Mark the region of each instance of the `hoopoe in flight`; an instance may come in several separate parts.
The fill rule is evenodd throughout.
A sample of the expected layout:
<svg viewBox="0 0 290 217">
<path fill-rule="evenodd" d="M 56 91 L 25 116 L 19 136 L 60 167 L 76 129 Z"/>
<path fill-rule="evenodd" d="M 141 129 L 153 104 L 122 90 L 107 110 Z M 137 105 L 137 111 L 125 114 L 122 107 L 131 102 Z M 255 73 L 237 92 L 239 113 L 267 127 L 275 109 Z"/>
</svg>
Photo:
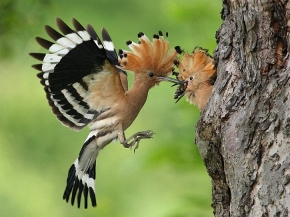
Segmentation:
<svg viewBox="0 0 290 217">
<path fill-rule="evenodd" d="M 173 98 L 178 101 L 185 95 L 187 100 L 192 104 L 196 105 L 201 112 L 208 102 L 213 89 L 214 84 L 217 76 L 217 71 L 212 58 L 208 53 L 207 50 L 198 47 L 194 49 L 193 54 L 188 54 L 183 51 L 182 60 L 176 61 L 174 62 L 178 68 L 177 79 L 184 82 L 179 85 Z"/>
<path fill-rule="evenodd" d="M 36 41 L 50 53 L 30 53 L 31 56 L 43 62 L 32 66 L 41 72 L 38 75 L 44 88 L 48 102 L 57 118 L 64 125 L 74 130 L 80 130 L 88 125 L 91 130 L 81 149 L 78 157 L 69 169 L 66 188 L 62 198 L 73 205 L 76 197 L 78 208 L 84 195 L 84 208 L 88 207 L 88 194 L 93 207 L 97 205 L 95 194 L 96 160 L 100 150 L 117 138 L 126 149 L 133 146 L 137 148 L 141 139 L 152 138 L 153 134 L 151 130 L 139 132 L 127 139 L 124 132 L 133 122 L 146 101 L 149 89 L 163 81 L 169 81 L 175 83 L 180 83 L 178 80 L 168 77 L 173 70 L 176 57 L 181 51 L 178 45 L 173 51 L 169 51 L 169 42 L 164 39 L 161 32 L 153 38 L 152 42 L 142 33 L 138 34 L 139 44 L 127 40 L 127 44 L 131 51 L 120 50 L 118 58 L 113 43 L 107 31 L 103 27 L 102 32 L 103 43 L 90 24 L 86 30 L 77 20 L 73 19 L 74 31 L 58 17 L 56 21 L 58 27 L 63 34 L 61 34 L 49 26 L 45 26 L 47 34 L 57 42 L 51 42 L 37 36 Z M 128 89 L 126 70 L 131 70 L 135 75 L 132 87 Z"/>
</svg>

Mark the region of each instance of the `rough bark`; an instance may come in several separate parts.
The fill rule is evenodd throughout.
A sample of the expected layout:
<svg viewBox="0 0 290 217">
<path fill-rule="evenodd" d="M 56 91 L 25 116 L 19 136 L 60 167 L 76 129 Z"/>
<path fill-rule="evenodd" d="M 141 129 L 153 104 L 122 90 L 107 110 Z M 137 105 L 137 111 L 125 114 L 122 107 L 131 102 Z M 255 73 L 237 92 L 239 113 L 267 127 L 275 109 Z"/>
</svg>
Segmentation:
<svg viewBox="0 0 290 217">
<path fill-rule="evenodd" d="M 284 0 L 224 0 L 222 14 L 223 23 L 216 35 L 218 45 L 214 55 L 218 69 L 218 77 L 210 101 L 202 114 L 197 126 L 196 143 L 212 181 L 212 204 L 215 216 L 290 216 L 290 79 L 289 45 L 290 1 Z"/>
</svg>

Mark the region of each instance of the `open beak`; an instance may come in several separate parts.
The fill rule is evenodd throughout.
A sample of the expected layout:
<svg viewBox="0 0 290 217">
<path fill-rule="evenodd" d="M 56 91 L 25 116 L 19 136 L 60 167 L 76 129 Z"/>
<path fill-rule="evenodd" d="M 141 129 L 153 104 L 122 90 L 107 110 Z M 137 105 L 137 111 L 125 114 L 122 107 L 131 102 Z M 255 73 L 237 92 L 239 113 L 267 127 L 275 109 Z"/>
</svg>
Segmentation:
<svg viewBox="0 0 290 217">
<path fill-rule="evenodd" d="M 165 81 L 171 82 L 177 85 L 182 85 L 183 83 L 183 82 L 173 78 L 169 77 L 157 77 L 157 80 L 158 82 Z"/>
</svg>

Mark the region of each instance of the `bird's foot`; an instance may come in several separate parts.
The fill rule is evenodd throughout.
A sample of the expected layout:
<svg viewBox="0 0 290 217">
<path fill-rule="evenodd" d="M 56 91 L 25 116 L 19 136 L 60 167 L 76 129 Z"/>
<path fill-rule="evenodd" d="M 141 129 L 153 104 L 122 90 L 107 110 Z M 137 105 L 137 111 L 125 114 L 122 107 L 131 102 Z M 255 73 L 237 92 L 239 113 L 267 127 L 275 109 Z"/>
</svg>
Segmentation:
<svg viewBox="0 0 290 217">
<path fill-rule="evenodd" d="M 137 148 L 138 150 L 140 140 L 143 139 L 148 139 L 153 138 L 154 132 L 151 130 L 146 130 L 148 131 L 144 131 L 138 132 L 133 135 L 127 139 L 122 142 L 124 143 L 122 143 L 125 148 L 133 148 L 131 147 L 135 146 L 134 149 L 134 153 Z"/>
</svg>

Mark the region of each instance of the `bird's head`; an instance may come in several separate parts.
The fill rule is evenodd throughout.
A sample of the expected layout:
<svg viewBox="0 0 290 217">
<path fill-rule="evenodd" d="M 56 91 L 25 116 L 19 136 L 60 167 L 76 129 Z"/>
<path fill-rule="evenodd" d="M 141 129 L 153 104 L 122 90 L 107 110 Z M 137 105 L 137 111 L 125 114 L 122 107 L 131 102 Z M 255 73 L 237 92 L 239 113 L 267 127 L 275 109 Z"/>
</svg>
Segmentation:
<svg viewBox="0 0 290 217">
<path fill-rule="evenodd" d="M 131 51 L 119 50 L 119 61 L 121 69 L 131 71 L 135 73 L 135 78 L 151 87 L 158 84 L 162 81 L 167 81 L 172 82 L 176 84 L 181 84 L 178 80 L 168 77 L 174 69 L 174 63 L 177 58 L 178 53 L 182 53 L 178 45 L 171 51 L 169 51 L 169 47 L 170 43 L 166 40 L 165 40 L 161 31 L 159 31 L 159 35 L 155 34 L 152 41 L 149 40 L 148 37 L 141 32 L 138 34 L 139 42 L 137 43 L 130 41 L 126 42 Z"/>
<path fill-rule="evenodd" d="M 192 54 L 183 53 L 181 60 L 175 62 L 178 68 L 178 72 L 177 79 L 184 82 L 184 84 L 178 87 L 174 97 L 178 101 L 185 95 L 187 99 L 190 103 L 196 104 L 200 110 L 204 110 L 203 109 L 210 97 L 217 74 L 216 68 L 214 64 L 213 58 L 206 52 L 208 51 L 201 48 L 195 48 Z"/>
</svg>

